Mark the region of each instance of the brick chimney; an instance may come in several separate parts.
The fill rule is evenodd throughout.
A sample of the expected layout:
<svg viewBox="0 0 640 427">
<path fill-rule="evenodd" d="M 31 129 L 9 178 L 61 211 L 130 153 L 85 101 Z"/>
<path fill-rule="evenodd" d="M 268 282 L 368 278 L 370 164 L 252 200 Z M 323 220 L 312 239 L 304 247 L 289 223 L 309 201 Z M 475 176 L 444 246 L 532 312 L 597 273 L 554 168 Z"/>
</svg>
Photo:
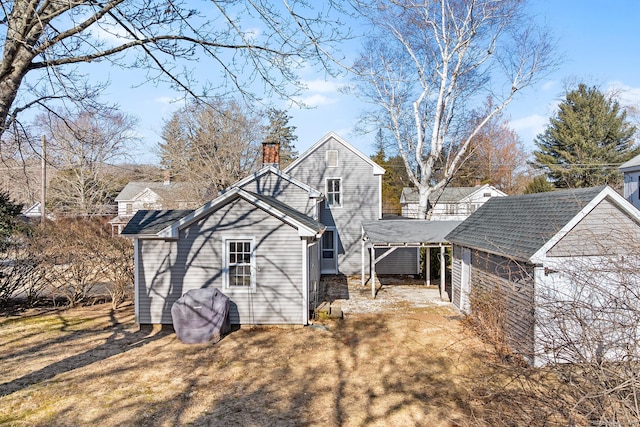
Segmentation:
<svg viewBox="0 0 640 427">
<path fill-rule="evenodd" d="M 279 142 L 262 142 L 262 155 L 263 153 L 262 159 L 263 167 L 270 165 L 272 165 L 279 168 L 280 159 L 279 158 Z"/>
</svg>

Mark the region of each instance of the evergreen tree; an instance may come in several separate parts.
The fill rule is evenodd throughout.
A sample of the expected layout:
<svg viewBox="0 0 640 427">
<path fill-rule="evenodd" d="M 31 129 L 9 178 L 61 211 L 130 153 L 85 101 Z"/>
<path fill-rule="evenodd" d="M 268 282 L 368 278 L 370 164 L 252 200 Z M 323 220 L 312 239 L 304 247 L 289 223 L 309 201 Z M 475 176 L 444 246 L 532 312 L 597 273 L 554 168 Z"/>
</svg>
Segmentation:
<svg viewBox="0 0 640 427">
<path fill-rule="evenodd" d="M 534 151 L 533 166 L 544 171 L 551 182 L 558 188 L 570 188 L 587 187 L 608 184 L 617 188 L 621 183 L 621 174 L 616 167 L 638 154 L 640 150 L 634 143 L 633 137 L 636 130 L 626 119 L 626 112 L 615 99 L 604 94 L 595 87 L 588 87 L 584 84 L 580 84 L 577 89 L 568 92 L 565 99 L 560 105 L 556 116 L 551 118 L 546 130 L 536 138 L 535 143 L 538 149 Z"/>
<path fill-rule="evenodd" d="M 296 127 L 289 124 L 290 117 L 285 110 L 280 110 L 272 108 L 267 111 L 267 115 L 269 122 L 266 128 L 266 133 L 264 142 L 270 143 L 279 143 L 280 147 L 280 166 L 283 168 L 294 161 L 298 157 L 298 153 L 295 147 L 295 141 L 299 138 L 295 135 Z"/>
<path fill-rule="evenodd" d="M 377 150 L 375 155 L 371 156 L 372 160 L 387 170 L 382 177 L 382 197 L 383 213 L 401 215 L 401 210 L 400 199 L 403 187 L 410 186 L 411 183 L 406 171 L 403 160 L 401 156 L 394 156 L 387 158 L 385 147 L 386 145 L 382 133 L 382 129 L 378 131 L 375 145 Z"/>
<path fill-rule="evenodd" d="M 20 222 L 18 218 L 22 210 L 23 206 L 22 204 L 18 204 L 12 201 L 8 193 L 4 192 L 0 192 L 0 250 L 5 250 L 10 243 L 11 236 L 18 230 L 20 229 Z"/>
<path fill-rule="evenodd" d="M 524 194 L 532 194 L 536 193 L 549 192 L 554 190 L 555 188 L 547 179 L 545 175 L 540 175 L 535 177 L 529 182 L 524 191 Z"/>
</svg>

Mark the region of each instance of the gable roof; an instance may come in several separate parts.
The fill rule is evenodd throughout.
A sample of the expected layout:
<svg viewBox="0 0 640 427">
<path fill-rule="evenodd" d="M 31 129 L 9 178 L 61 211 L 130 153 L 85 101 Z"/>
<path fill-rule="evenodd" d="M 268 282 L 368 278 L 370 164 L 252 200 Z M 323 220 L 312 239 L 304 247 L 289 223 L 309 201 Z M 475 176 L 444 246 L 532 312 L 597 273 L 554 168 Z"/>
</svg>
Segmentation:
<svg viewBox="0 0 640 427">
<path fill-rule="evenodd" d="M 640 170 L 640 155 L 638 155 L 624 163 L 619 166 L 619 168 L 623 173 L 626 172 L 630 172 Z"/>
<path fill-rule="evenodd" d="M 596 187 L 583 189 L 567 190 L 516 196 L 491 198 L 460 225 L 446 236 L 447 240 L 456 244 L 528 261 L 542 248 L 556 236 L 566 233 L 566 225 L 585 215 L 594 207 L 595 203 L 608 196 L 627 209 L 624 199 L 609 187 Z"/>
<path fill-rule="evenodd" d="M 385 173 L 385 169 L 380 166 L 334 132 L 329 132 L 312 146 L 304 152 L 293 162 L 287 166 L 284 170 L 285 173 L 294 168 L 295 167 L 329 140 L 333 139 L 352 152 L 373 168 L 373 175 L 382 175 Z"/>
<path fill-rule="evenodd" d="M 193 210 L 140 210 L 131 218 L 120 234 L 131 237 L 154 236 L 160 231 L 193 212 Z"/>
<path fill-rule="evenodd" d="M 132 181 L 127 183 L 115 199 L 116 202 L 133 200 L 147 189 L 151 190 L 163 198 L 177 190 L 178 190 L 184 187 L 184 183 L 178 182 L 173 182 L 166 184 L 163 182 Z"/>
<path fill-rule="evenodd" d="M 474 194 L 485 190 L 489 188 L 496 191 L 501 195 L 506 196 L 505 193 L 487 184 L 481 186 L 465 187 L 453 187 L 447 186 L 440 192 L 435 192 L 430 195 L 429 200 L 432 204 L 436 203 L 457 203 Z M 410 187 L 404 187 L 401 196 L 401 200 L 405 203 L 419 203 L 419 193 L 417 189 Z"/>
<path fill-rule="evenodd" d="M 291 183 L 308 192 L 310 198 L 315 198 L 323 196 L 321 192 L 306 184 L 299 180 L 292 177 L 274 165 L 269 165 L 262 168 L 258 171 L 234 183 L 230 188 L 238 187 L 242 187 L 251 182 L 258 179 L 260 177 L 270 173 L 275 175 Z M 221 192 L 228 191 L 226 189 Z"/>
<path fill-rule="evenodd" d="M 210 202 L 195 210 L 189 210 L 139 211 L 130 221 L 121 234 L 133 237 L 151 238 L 178 239 L 179 231 L 202 218 L 212 213 L 234 200 L 240 198 L 270 214 L 297 229 L 300 236 L 317 236 L 324 232 L 325 226 L 312 218 L 294 209 L 272 197 L 255 194 L 236 187 L 231 189 Z"/>
</svg>

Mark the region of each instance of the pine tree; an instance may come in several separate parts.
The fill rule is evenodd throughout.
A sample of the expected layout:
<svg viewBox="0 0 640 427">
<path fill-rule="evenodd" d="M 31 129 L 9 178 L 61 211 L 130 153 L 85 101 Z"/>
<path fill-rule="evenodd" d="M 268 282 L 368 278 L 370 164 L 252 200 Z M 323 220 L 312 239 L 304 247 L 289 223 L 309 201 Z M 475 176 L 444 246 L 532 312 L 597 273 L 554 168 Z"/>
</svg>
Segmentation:
<svg viewBox="0 0 640 427">
<path fill-rule="evenodd" d="M 266 128 L 266 133 L 264 142 L 270 143 L 279 143 L 280 149 L 280 166 L 283 168 L 294 161 L 298 157 L 298 153 L 295 147 L 295 141 L 299 138 L 295 135 L 296 127 L 289 124 L 290 117 L 285 110 L 280 110 L 273 108 L 267 111 L 267 116 L 269 120 L 269 124 Z"/>
<path fill-rule="evenodd" d="M 621 183 L 621 174 L 616 167 L 638 154 L 640 150 L 634 143 L 633 137 L 637 129 L 626 120 L 626 112 L 615 99 L 604 94 L 595 87 L 588 87 L 584 84 L 580 84 L 577 89 L 568 92 L 555 117 L 552 117 L 544 132 L 536 137 L 535 143 L 538 149 L 534 151 L 533 166 L 544 171 L 551 182 L 558 188 L 570 188 L 587 187 L 608 184 L 617 188 Z"/>
</svg>

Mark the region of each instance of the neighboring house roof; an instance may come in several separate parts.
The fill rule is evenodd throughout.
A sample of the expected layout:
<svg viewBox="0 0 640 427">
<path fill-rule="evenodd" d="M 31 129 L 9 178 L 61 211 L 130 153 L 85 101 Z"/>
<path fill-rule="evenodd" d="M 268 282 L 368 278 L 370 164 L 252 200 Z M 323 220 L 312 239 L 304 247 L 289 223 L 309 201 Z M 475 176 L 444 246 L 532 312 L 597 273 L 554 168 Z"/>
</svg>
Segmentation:
<svg viewBox="0 0 640 427">
<path fill-rule="evenodd" d="M 319 148 L 328 140 L 332 138 L 359 157 L 373 168 L 373 175 L 382 175 L 385 173 L 385 169 L 366 156 L 334 132 L 330 132 L 322 138 L 307 150 L 299 157 L 285 168 L 283 172 L 287 172 L 295 167 Z"/>
<path fill-rule="evenodd" d="M 127 184 L 114 200 L 117 202 L 122 202 L 134 200 L 147 189 L 152 191 L 164 198 L 169 194 L 171 194 L 177 190 L 184 188 L 185 184 L 181 182 L 173 182 L 166 184 L 163 182 L 155 182 L 134 181 L 127 183 Z"/>
<path fill-rule="evenodd" d="M 121 233 L 122 235 L 137 236 L 154 236 L 160 231 L 166 228 L 177 221 L 193 212 L 193 210 L 139 210 L 131 219 Z"/>
<path fill-rule="evenodd" d="M 139 211 L 120 234 L 133 237 L 168 238 L 177 238 L 180 230 L 208 215 L 237 198 L 241 198 L 292 226 L 298 229 L 299 236 L 315 236 L 321 234 L 326 227 L 322 224 L 272 197 L 259 195 L 237 188 L 233 188 L 194 211 Z"/>
<path fill-rule="evenodd" d="M 626 172 L 630 172 L 638 170 L 640 170 L 640 155 L 638 155 L 626 162 L 619 166 L 619 168 L 623 173 Z"/>
<path fill-rule="evenodd" d="M 308 185 L 292 177 L 274 165 L 269 165 L 262 168 L 258 171 L 240 180 L 231 186 L 230 188 L 238 187 L 242 187 L 252 181 L 268 173 L 274 174 L 308 192 L 309 197 L 321 197 L 322 193 Z M 223 192 L 227 191 L 226 188 Z"/>
<path fill-rule="evenodd" d="M 630 204 L 611 188 L 601 187 L 567 190 L 516 196 L 491 198 L 459 226 L 446 236 L 447 240 L 458 245 L 474 248 L 527 261 L 532 260 L 539 251 L 566 233 L 569 226 L 574 225 L 589 212 L 605 197 L 609 197 L 613 200 L 631 216 L 637 220 L 640 216 L 636 213 Z"/>
<path fill-rule="evenodd" d="M 507 196 L 503 192 L 492 187 L 488 183 L 481 186 L 465 187 L 446 187 L 440 192 L 435 192 L 430 195 L 429 200 L 432 204 L 439 203 L 456 203 L 468 198 L 475 193 L 483 191 L 489 188 L 496 191 L 503 196 Z M 419 193 L 417 189 L 408 187 L 404 187 L 401 196 L 401 201 L 404 203 L 419 203 Z"/>
<path fill-rule="evenodd" d="M 442 221 L 412 220 L 405 219 L 401 220 L 387 220 L 368 222 L 362 224 L 365 235 L 373 245 L 399 245 L 414 246 L 429 243 L 442 243 L 448 241 L 444 238 L 463 221 Z"/>
</svg>

